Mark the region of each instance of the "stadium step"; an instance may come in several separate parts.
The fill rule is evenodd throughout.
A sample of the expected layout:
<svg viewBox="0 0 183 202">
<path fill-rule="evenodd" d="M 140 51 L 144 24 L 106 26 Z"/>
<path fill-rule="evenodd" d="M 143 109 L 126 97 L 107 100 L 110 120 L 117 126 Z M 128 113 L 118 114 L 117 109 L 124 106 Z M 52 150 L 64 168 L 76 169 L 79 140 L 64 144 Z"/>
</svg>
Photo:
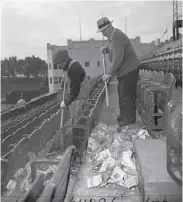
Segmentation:
<svg viewBox="0 0 183 202">
<path fill-rule="evenodd" d="M 139 178 L 139 189 L 140 195 L 144 196 L 143 197 L 142 200 L 143 202 L 150 201 L 160 201 L 177 202 L 181 202 L 181 187 L 176 184 L 170 177 L 167 171 L 166 164 L 166 142 L 162 140 L 152 139 L 148 139 L 144 140 L 140 139 L 141 140 L 136 140 L 134 143 L 134 149 L 136 157 L 136 162 Z"/>
</svg>

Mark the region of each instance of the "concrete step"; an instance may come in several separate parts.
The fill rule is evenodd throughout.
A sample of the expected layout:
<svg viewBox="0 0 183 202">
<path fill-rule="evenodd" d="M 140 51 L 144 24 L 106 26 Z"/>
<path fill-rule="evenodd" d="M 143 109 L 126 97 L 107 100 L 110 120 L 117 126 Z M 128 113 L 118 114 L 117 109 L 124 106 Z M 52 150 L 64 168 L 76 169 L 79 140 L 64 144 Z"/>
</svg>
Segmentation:
<svg viewBox="0 0 183 202">
<path fill-rule="evenodd" d="M 134 142 L 134 148 L 136 160 L 138 174 L 139 176 L 139 191 L 143 202 L 149 201 L 156 201 L 181 202 L 182 200 L 182 188 L 172 180 L 167 171 L 166 164 L 166 142 L 162 140 L 158 139 L 149 139 L 145 140 L 139 139 Z"/>
</svg>

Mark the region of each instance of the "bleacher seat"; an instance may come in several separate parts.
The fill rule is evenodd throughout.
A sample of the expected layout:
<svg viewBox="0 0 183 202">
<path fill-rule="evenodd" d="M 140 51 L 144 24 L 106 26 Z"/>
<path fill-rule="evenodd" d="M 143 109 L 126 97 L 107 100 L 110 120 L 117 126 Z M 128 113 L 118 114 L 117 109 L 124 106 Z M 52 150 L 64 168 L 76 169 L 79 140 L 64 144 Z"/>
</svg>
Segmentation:
<svg viewBox="0 0 183 202">
<path fill-rule="evenodd" d="M 143 73 L 147 75 L 147 71 L 141 71 L 140 74 L 140 81 L 138 82 L 137 89 L 137 99 L 136 103 L 137 105 L 137 109 L 139 112 L 144 122 L 148 128 L 150 130 L 163 129 L 162 122 L 160 125 L 158 121 L 159 119 L 160 121 L 159 117 L 163 117 L 164 110 L 164 106 L 170 101 L 172 93 L 172 90 L 174 86 L 175 82 L 175 77 L 170 73 L 166 73 L 165 77 L 163 72 L 152 72 L 151 74 L 151 78 L 149 79 L 144 80 Z"/>
<path fill-rule="evenodd" d="M 32 132 L 28 138 L 28 144 L 33 146 L 31 148 L 29 151 L 30 152 L 32 152 L 36 155 L 38 155 L 38 152 L 40 152 L 42 148 L 41 145 L 41 129 L 39 128 L 37 129 L 36 129 Z"/>
</svg>

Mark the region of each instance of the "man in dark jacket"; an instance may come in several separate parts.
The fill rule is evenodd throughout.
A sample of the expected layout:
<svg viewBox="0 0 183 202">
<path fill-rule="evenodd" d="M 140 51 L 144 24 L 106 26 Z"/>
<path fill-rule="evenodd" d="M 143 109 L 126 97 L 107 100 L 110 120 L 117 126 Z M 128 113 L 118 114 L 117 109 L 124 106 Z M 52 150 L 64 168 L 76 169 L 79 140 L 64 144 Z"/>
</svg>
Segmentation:
<svg viewBox="0 0 183 202">
<path fill-rule="evenodd" d="M 138 79 L 139 69 L 140 62 L 130 41 L 128 37 L 120 30 L 112 26 L 112 21 L 110 22 L 108 18 L 104 17 L 97 21 L 98 28 L 97 32 L 102 32 L 103 35 L 107 37 L 109 42 L 108 47 L 102 47 L 101 50 L 102 53 L 108 53 L 111 64 L 107 73 L 103 75 L 103 81 L 108 80 L 111 76 L 116 76 L 118 80 L 118 95 L 119 99 L 120 115 L 118 118 L 119 127 L 118 128 L 118 132 L 120 132 L 122 127 L 127 125 L 132 124 L 136 121 L 136 108 L 135 104 L 136 94 L 136 88 Z"/>
<path fill-rule="evenodd" d="M 67 106 L 69 106 L 71 118 L 78 116 L 80 114 L 83 104 L 87 102 L 90 90 L 90 84 L 87 76 L 85 71 L 82 67 L 80 63 L 70 58 L 67 51 L 65 50 L 59 50 L 53 57 L 53 61 L 54 65 L 60 65 L 62 70 L 63 70 L 64 76 L 67 82 L 69 89 L 68 93 L 65 95 L 65 99 L 61 102 L 60 107 L 63 108 Z"/>
</svg>

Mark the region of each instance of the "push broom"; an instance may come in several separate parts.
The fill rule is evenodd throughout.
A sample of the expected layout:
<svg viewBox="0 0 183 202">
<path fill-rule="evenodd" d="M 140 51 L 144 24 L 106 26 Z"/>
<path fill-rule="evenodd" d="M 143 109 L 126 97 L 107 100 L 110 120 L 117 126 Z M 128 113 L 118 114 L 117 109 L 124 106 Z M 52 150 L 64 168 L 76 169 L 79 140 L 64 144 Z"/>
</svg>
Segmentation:
<svg viewBox="0 0 183 202">
<path fill-rule="evenodd" d="M 109 98 L 107 85 L 107 81 L 105 81 L 105 86 L 106 96 L 106 100 L 107 108 L 109 108 Z M 105 56 L 103 52 L 102 54 L 103 62 L 103 66 L 104 74 L 106 74 L 106 65 Z"/>
<path fill-rule="evenodd" d="M 101 112 L 102 115 L 100 117 L 100 121 L 108 125 L 112 125 L 116 124 L 116 113 L 115 109 L 111 104 L 109 107 L 109 94 L 108 90 L 107 81 L 105 81 L 105 89 L 106 95 L 105 93 L 106 99 L 106 109 L 105 106 L 102 110 L 102 114 Z M 103 66 L 104 74 L 106 74 L 106 66 L 105 55 L 106 54 L 102 53 L 103 62 Z M 112 120 L 114 121 L 111 121 L 111 117 L 113 117 Z M 109 118 L 110 116 L 110 120 Z"/>
<path fill-rule="evenodd" d="M 64 86 L 62 98 L 62 100 L 63 102 L 65 98 L 66 86 L 66 80 L 64 76 Z M 64 111 L 62 108 L 61 113 L 61 117 L 60 128 L 64 127 L 63 126 L 63 123 L 64 119 L 63 121 L 64 117 Z"/>
</svg>

